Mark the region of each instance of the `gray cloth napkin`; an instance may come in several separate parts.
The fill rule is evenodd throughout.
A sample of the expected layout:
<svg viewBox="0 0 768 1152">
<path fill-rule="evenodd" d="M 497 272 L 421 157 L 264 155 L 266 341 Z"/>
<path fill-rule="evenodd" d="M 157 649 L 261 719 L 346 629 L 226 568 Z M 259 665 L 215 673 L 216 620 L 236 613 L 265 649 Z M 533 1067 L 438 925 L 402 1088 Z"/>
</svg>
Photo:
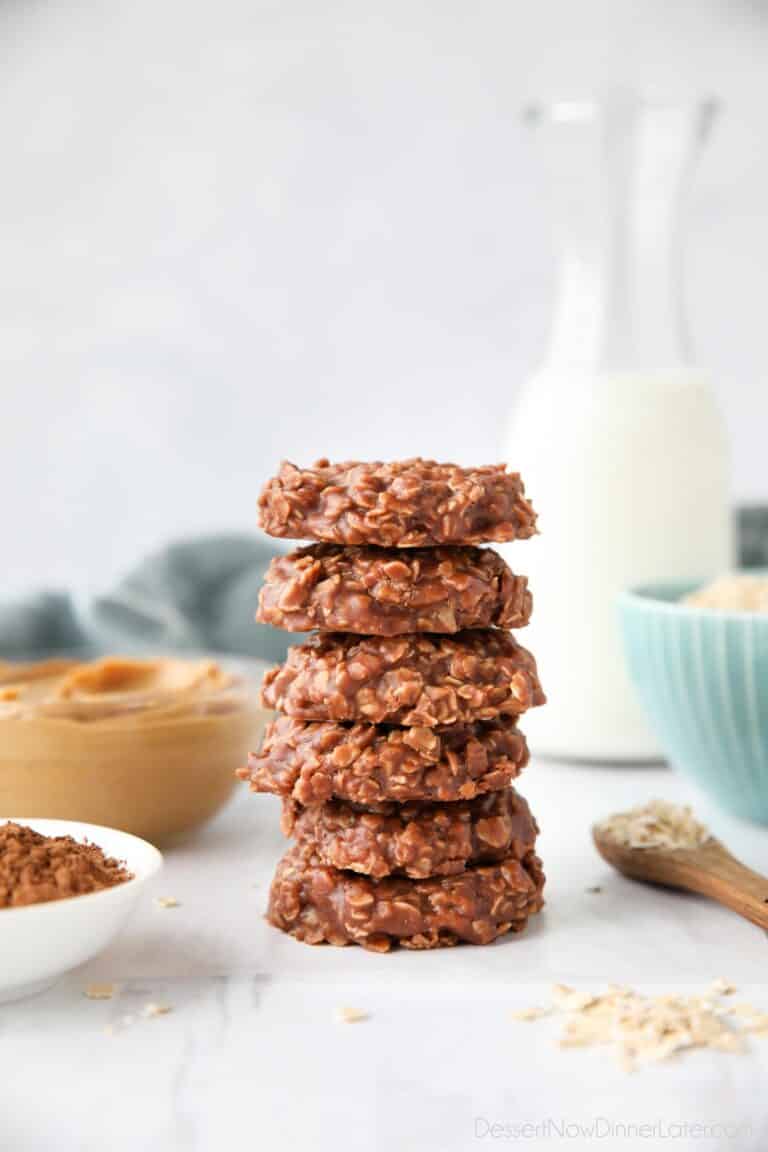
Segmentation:
<svg viewBox="0 0 768 1152">
<path fill-rule="evenodd" d="M 12 601 L 0 606 L 0 658 L 22 660 L 59 651 L 74 651 L 87 648 L 86 634 L 77 618 L 69 597 L 62 593 L 45 591 L 27 599 Z"/>
<path fill-rule="evenodd" d="M 30 658 L 65 650 L 89 652 L 204 651 L 235 654 L 270 661 L 282 660 L 289 642 L 300 642 L 302 637 L 256 623 L 254 619 L 259 590 L 270 560 L 280 549 L 274 542 L 246 535 L 214 535 L 172 543 L 147 558 L 109 593 L 99 596 L 81 612 L 76 611 L 70 598 L 62 592 L 47 592 L 0 607 L 0 655 L 12 658 Z"/>
</svg>

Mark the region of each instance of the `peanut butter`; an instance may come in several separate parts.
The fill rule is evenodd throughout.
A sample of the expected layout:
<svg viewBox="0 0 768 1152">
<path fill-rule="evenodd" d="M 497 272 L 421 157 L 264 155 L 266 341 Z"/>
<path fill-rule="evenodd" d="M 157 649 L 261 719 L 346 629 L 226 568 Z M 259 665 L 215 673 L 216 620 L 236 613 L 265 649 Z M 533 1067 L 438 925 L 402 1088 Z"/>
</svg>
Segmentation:
<svg viewBox="0 0 768 1152">
<path fill-rule="evenodd" d="M 60 660 L 29 664 L 0 663 L 0 793 L 3 809 L 12 817 L 49 817 L 73 819 L 120 828 L 159 842 L 210 817 L 230 797 L 236 772 L 258 740 L 264 714 L 255 704 L 255 693 L 249 684 L 211 660 L 158 659 L 137 660 L 112 657 L 87 663 Z"/>
</svg>

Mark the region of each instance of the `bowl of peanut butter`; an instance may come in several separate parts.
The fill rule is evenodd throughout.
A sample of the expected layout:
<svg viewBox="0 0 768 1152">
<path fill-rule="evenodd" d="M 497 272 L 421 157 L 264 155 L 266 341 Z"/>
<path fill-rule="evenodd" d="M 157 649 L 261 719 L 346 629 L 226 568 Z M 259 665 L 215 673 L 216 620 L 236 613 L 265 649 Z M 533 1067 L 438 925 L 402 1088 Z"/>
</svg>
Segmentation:
<svg viewBox="0 0 768 1152">
<path fill-rule="evenodd" d="M 211 818 L 228 800 L 236 784 L 235 773 L 258 743 L 267 714 L 258 705 L 255 681 L 240 667 L 207 658 L 164 657 L 140 659 L 112 656 L 88 661 L 56 659 L 30 663 L 0 662 L 0 794 L 3 809 L 20 816 L 73 820 L 117 828 L 156 843 L 164 843 Z"/>
</svg>

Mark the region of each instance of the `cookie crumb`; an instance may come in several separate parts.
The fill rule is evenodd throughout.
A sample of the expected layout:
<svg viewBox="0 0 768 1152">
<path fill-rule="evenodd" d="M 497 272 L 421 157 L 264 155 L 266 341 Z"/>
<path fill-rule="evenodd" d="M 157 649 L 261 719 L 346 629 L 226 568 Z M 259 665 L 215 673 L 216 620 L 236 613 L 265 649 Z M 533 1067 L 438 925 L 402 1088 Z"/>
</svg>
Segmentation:
<svg viewBox="0 0 768 1152">
<path fill-rule="evenodd" d="M 161 896 L 155 898 L 155 903 L 160 907 L 164 909 L 176 908 L 181 906 L 181 902 L 173 896 Z"/>
<path fill-rule="evenodd" d="M 105 1000 L 112 999 L 115 991 L 115 986 L 111 983 L 91 983 L 85 987 L 84 994 L 86 998 L 94 1000 Z"/>
<path fill-rule="evenodd" d="M 342 1007 L 339 1011 L 339 1017 L 342 1022 L 351 1023 L 363 1022 L 369 1019 L 369 1014 L 364 1011 L 350 1007 Z"/>
<path fill-rule="evenodd" d="M 586 888 L 585 891 L 588 894 L 598 894 L 602 893 L 603 889 L 601 885 L 595 885 Z"/>
</svg>

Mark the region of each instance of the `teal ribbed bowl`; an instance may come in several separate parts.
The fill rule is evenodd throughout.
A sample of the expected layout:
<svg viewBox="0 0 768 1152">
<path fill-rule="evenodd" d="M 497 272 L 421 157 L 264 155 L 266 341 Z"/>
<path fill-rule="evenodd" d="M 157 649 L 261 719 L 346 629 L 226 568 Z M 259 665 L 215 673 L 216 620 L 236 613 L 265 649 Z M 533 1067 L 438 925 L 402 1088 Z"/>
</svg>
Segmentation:
<svg viewBox="0 0 768 1152">
<path fill-rule="evenodd" d="M 733 814 L 768 824 L 768 615 L 744 612 L 721 612 L 680 604 L 679 600 L 696 586 L 690 585 L 640 587 L 620 596 L 621 620 L 630 673 L 665 756 Z"/>
</svg>

